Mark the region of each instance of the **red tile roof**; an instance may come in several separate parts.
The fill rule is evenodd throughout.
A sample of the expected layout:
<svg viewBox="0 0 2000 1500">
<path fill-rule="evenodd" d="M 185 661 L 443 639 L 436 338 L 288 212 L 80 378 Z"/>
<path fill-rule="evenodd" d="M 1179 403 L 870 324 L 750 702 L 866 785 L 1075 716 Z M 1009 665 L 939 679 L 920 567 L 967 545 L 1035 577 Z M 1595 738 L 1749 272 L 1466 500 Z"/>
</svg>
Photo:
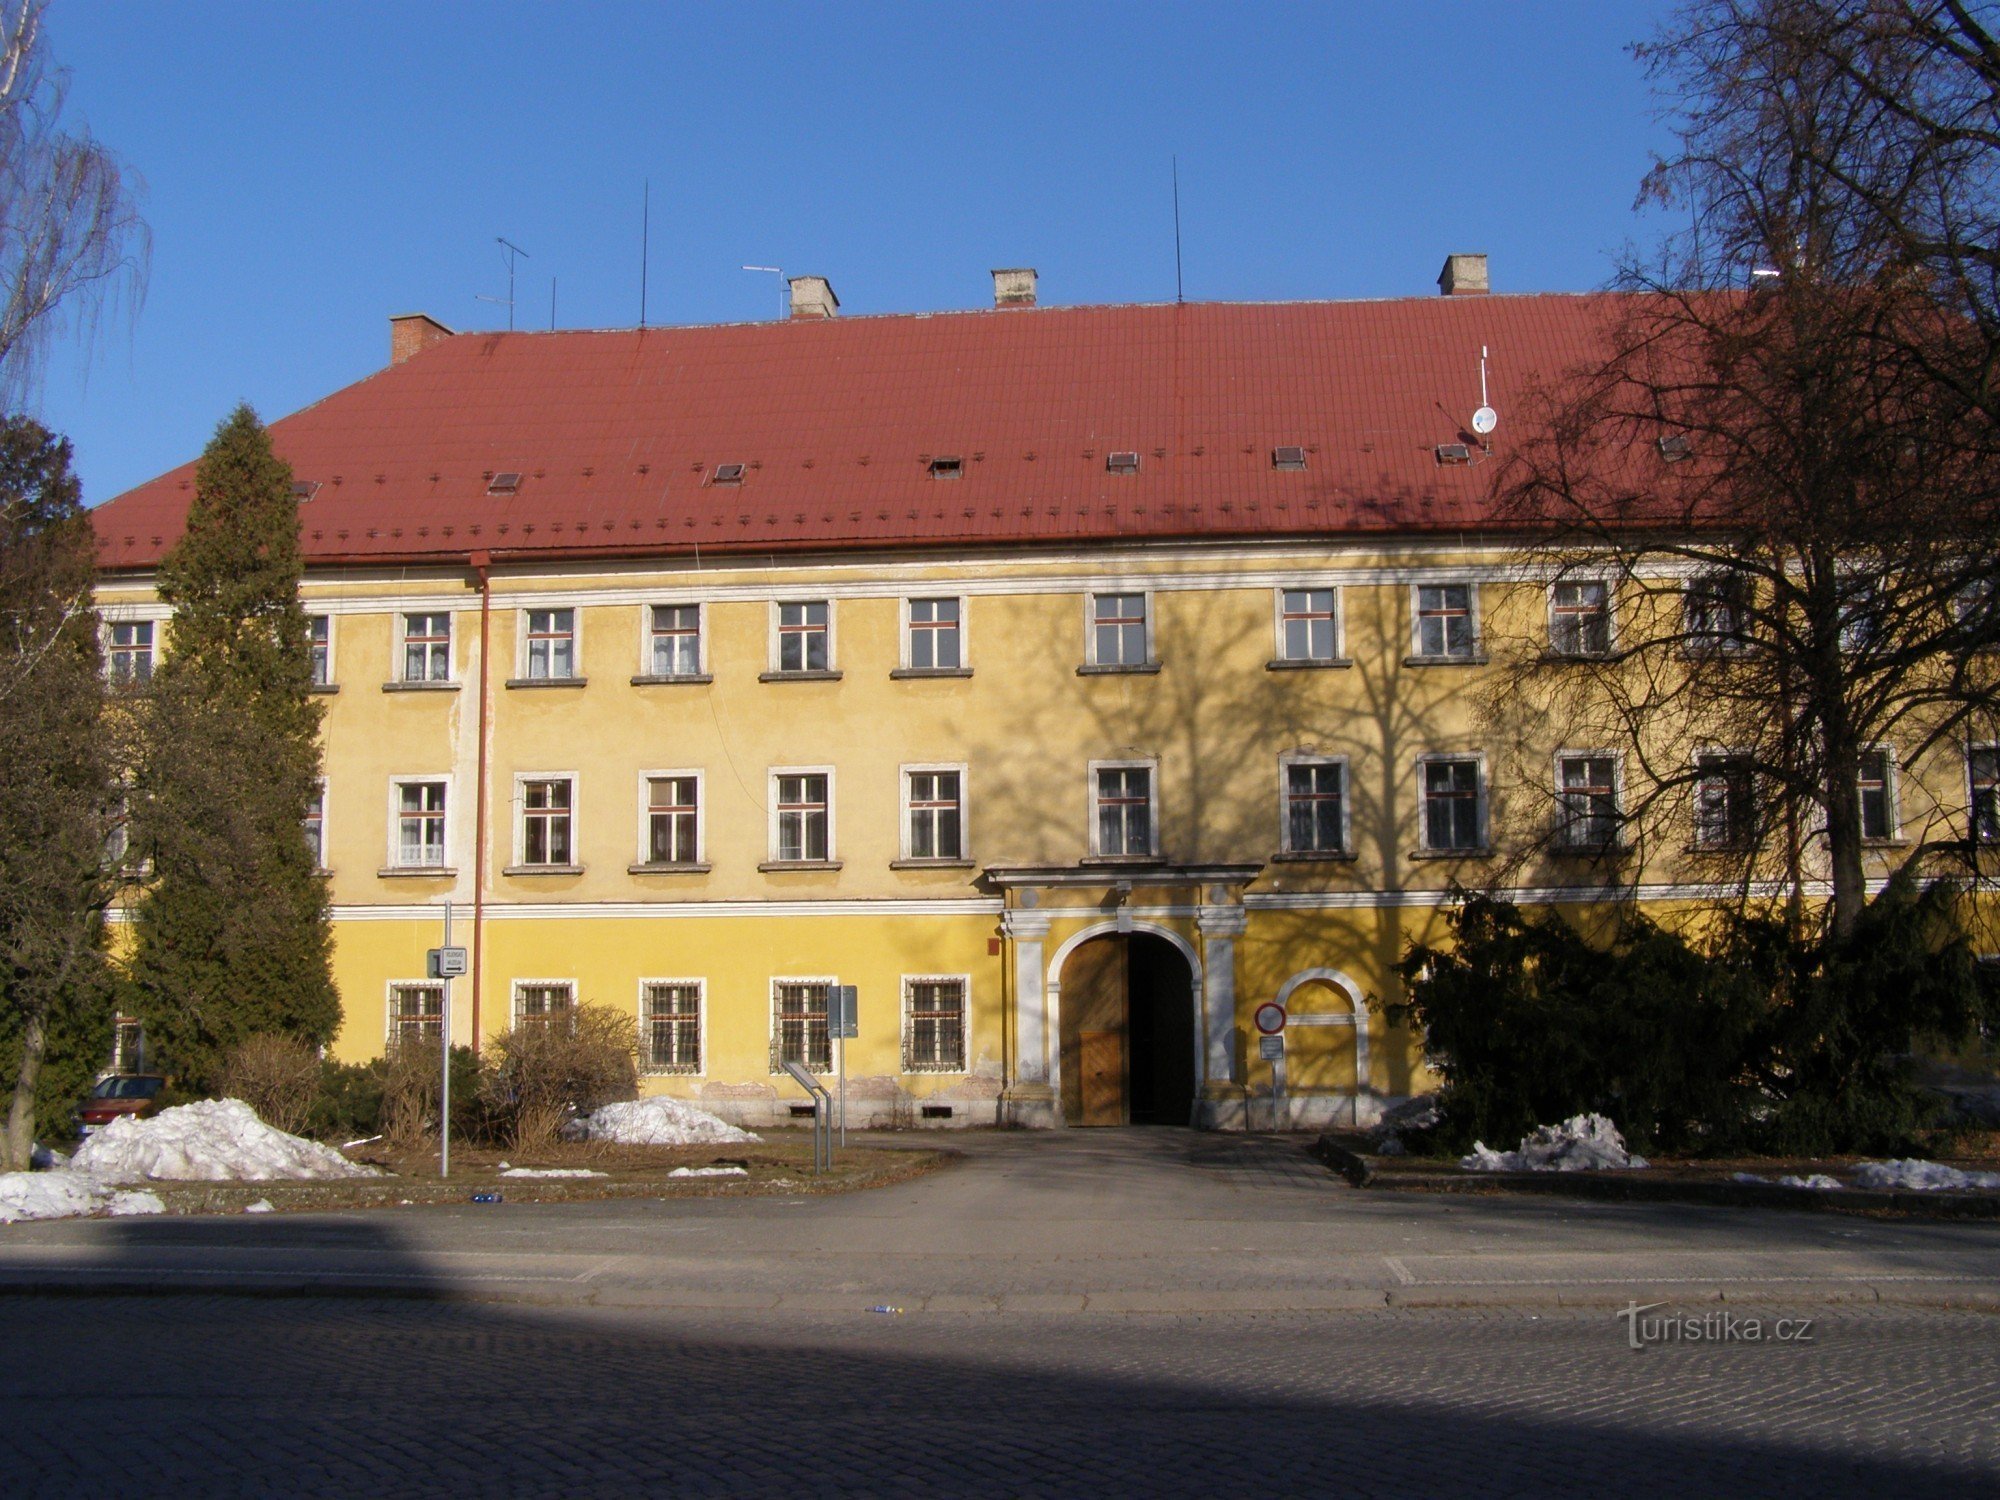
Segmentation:
<svg viewBox="0 0 2000 1500">
<path fill-rule="evenodd" d="M 1459 442 L 1480 394 L 1480 348 L 1489 350 L 1489 401 L 1501 412 L 1493 458 L 1521 431 L 1527 388 L 1589 358 L 1614 314 L 1615 296 L 1594 294 L 1431 298 L 1369 302 L 1058 307 L 645 330 L 458 334 L 272 425 L 275 447 L 316 490 L 300 514 L 308 561 L 444 561 L 480 550 L 504 558 L 1201 537 L 1408 532 L 1476 528 L 1490 521 L 1489 462 L 1441 466 L 1436 445 Z M 192 490 L 192 463 L 117 497 L 93 512 L 107 567 L 150 567 L 179 534 Z M 1305 447 L 1305 472 L 1274 469 L 1273 447 Z M 962 478 L 932 478 L 933 456 L 962 457 Z M 717 464 L 747 464 L 740 486 L 710 483 Z M 517 493 L 488 495 L 491 474 L 521 472 Z M 1107 454 L 1138 452 L 1137 474 L 1107 472 Z"/>
</svg>

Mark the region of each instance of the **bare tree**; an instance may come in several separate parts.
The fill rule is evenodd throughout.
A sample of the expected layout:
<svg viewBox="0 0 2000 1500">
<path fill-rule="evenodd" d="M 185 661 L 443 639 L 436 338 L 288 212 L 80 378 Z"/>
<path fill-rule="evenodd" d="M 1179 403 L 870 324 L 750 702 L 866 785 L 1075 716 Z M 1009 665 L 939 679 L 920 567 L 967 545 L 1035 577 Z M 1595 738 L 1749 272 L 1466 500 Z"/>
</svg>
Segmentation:
<svg viewBox="0 0 2000 1500">
<path fill-rule="evenodd" d="M 135 312 L 144 290 L 151 238 L 137 208 L 137 180 L 99 141 L 62 123 L 67 78 L 50 56 L 43 27 L 45 0 L 9 0 L 0 16 L 0 401 L 12 406 L 32 390 L 54 342 L 67 331 L 90 336 L 101 313 L 122 306 Z"/>
</svg>

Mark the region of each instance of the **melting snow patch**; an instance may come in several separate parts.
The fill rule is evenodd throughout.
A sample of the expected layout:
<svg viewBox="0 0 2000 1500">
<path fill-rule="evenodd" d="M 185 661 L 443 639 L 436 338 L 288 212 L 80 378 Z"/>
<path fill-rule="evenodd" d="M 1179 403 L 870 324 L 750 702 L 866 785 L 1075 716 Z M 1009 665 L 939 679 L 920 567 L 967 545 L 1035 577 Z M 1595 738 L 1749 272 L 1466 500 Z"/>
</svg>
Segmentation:
<svg viewBox="0 0 2000 1500">
<path fill-rule="evenodd" d="M 1827 1174 L 1815 1173 L 1804 1176 L 1789 1174 L 1781 1176 L 1777 1179 L 1779 1185 L 1796 1188 L 1816 1190 L 1841 1190 L 1844 1186 L 1839 1180 Z"/>
<path fill-rule="evenodd" d="M 113 1183 L 145 1179 L 190 1180 L 336 1179 L 380 1175 L 373 1169 L 349 1161 L 333 1148 L 276 1130 L 262 1122 L 246 1103 L 230 1099 L 193 1103 L 164 1110 L 154 1118 L 119 1117 L 89 1139 L 73 1157 L 72 1168 Z"/>
<path fill-rule="evenodd" d="M 759 1136 L 730 1125 L 713 1114 L 676 1099 L 655 1097 L 606 1105 L 579 1121 L 584 1138 L 630 1145 L 705 1145 L 759 1141 Z"/>
<path fill-rule="evenodd" d="M 0 1174 L 0 1223 L 69 1217 L 99 1213 L 121 1216 L 164 1213 L 164 1203 L 153 1193 L 120 1191 L 86 1174 L 67 1170 L 40 1172 L 19 1172 Z"/>
<path fill-rule="evenodd" d="M 671 1178 L 721 1177 L 748 1176 L 747 1169 L 739 1166 L 717 1166 L 689 1167 L 685 1166 L 674 1169 L 667 1174 Z"/>
<path fill-rule="evenodd" d="M 244 1207 L 244 1212 L 251 1214 L 263 1214 L 275 1212 L 275 1207 L 268 1198 L 262 1198 Z"/>
<path fill-rule="evenodd" d="M 1857 1186 L 1876 1189 L 1906 1189 L 1924 1191 L 2000 1190 L 2000 1172 L 1964 1171 L 1931 1161 L 1916 1159 L 1900 1159 L 1881 1162 L 1863 1162 L 1856 1168 L 1855 1179 Z"/>
<path fill-rule="evenodd" d="M 579 1168 L 556 1168 L 542 1169 L 519 1167 L 504 1167 L 500 1175 L 511 1178 L 601 1178 L 610 1175 L 604 1172 Z"/>
<path fill-rule="evenodd" d="M 1650 1165 L 1643 1157 L 1629 1154 L 1616 1127 L 1606 1118 L 1595 1113 L 1575 1116 L 1559 1125 L 1543 1125 L 1523 1139 L 1518 1150 L 1499 1152 L 1477 1141 L 1471 1154 L 1460 1159 L 1462 1169 L 1479 1171 L 1568 1171 L 1606 1169 L 1640 1169 Z"/>
</svg>

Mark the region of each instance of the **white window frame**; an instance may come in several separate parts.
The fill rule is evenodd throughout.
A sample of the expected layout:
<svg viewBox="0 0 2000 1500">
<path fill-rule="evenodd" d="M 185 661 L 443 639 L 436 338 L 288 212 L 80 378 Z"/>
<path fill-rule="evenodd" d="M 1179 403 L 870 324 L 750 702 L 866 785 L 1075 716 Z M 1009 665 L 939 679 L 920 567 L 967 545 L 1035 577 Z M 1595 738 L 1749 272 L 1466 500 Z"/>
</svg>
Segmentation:
<svg viewBox="0 0 2000 1500">
<path fill-rule="evenodd" d="M 1157 615 L 1155 591 L 1152 587 L 1107 586 L 1090 590 L 1084 594 L 1085 661 L 1088 666 L 1115 671 L 1137 671 L 1158 665 L 1156 637 Z M 1097 654 L 1097 631 L 1096 604 L 1101 597 L 1140 597 L 1144 614 L 1144 660 L 1137 663 L 1101 661 Z"/>
<path fill-rule="evenodd" d="M 1407 596 L 1410 615 L 1410 656 L 1414 660 L 1426 663 L 1436 662 L 1457 663 L 1481 661 L 1484 651 L 1483 617 L 1480 582 L 1471 578 L 1443 578 L 1410 583 Z M 1460 588 L 1468 590 L 1467 615 L 1470 635 L 1468 650 L 1462 654 L 1434 654 L 1425 652 L 1422 643 L 1422 590 L 1426 588 Z"/>
<path fill-rule="evenodd" d="M 651 859 L 651 782 L 658 779 L 693 779 L 695 783 L 695 858 L 690 864 L 697 866 L 707 863 L 706 835 L 707 819 L 705 772 L 699 768 L 669 768 L 640 771 L 637 778 L 637 851 L 635 863 L 652 869 L 672 869 L 689 868 L 689 863 L 659 864 Z"/>
<path fill-rule="evenodd" d="M 1740 570 L 1698 567 L 1688 572 L 1681 582 L 1680 597 L 1682 642 L 1685 654 L 1697 658 L 1713 655 L 1737 655 L 1750 649 L 1753 643 L 1751 628 L 1755 605 L 1756 583 L 1752 576 Z M 1709 580 L 1726 580 L 1739 596 L 1733 603 L 1737 615 L 1732 635 L 1705 635 L 1697 640 L 1692 608 L 1701 584 Z"/>
<path fill-rule="evenodd" d="M 384 866 L 398 872 L 410 871 L 443 872 L 454 868 L 453 850 L 454 818 L 456 803 L 455 777 L 450 773 L 424 773 L 392 774 L 388 781 L 387 808 L 387 856 Z M 437 865 L 403 863 L 401 857 L 400 825 L 401 821 L 400 790 L 411 784 L 442 784 L 444 791 L 442 850 L 443 860 Z"/>
<path fill-rule="evenodd" d="M 1862 830 L 1863 841 L 1874 843 L 1894 843 L 1902 840 L 1901 793 L 1901 769 L 1899 757 L 1894 747 L 1886 743 L 1870 743 L 1860 747 L 1859 756 L 1879 754 L 1885 758 L 1884 791 L 1889 828 L 1885 835 L 1871 835 Z M 1857 817 L 1862 819 L 1861 802 L 1861 774 L 1857 756 L 1857 772 L 1855 788 Z"/>
<path fill-rule="evenodd" d="M 1626 845 L 1626 805 L 1625 766 L 1623 754 L 1616 749 L 1569 746 L 1558 749 L 1551 757 L 1552 781 L 1555 811 L 1555 847 L 1570 851 L 1618 850 Z M 1577 842 L 1565 836 L 1566 820 L 1564 816 L 1562 766 L 1564 761 L 1574 759 L 1608 759 L 1611 763 L 1611 786 L 1615 824 L 1612 838 L 1602 843 Z"/>
<path fill-rule="evenodd" d="M 901 861 L 950 865 L 971 863 L 969 828 L 969 779 L 967 763 L 925 763 L 905 763 L 899 767 L 899 848 Z M 953 856 L 918 856 L 912 852 L 911 823 L 912 808 L 910 779 L 913 774 L 957 774 L 958 781 L 959 852 Z"/>
<path fill-rule="evenodd" d="M 323 776 L 316 781 L 318 793 L 320 847 L 315 868 L 322 873 L 330 869 L 327 859 L 327 847 L 330 795 L 330 779 Z M 449 812 L 449 795 L 447 791 L 447 819 Z M 447 822 L 447 840 L 449 831 Z"/>
<path fill-rule="evenodd" d="M 1163 844 L 1161 822 L 1162 795 L 1159 757 L 1096 758 L 1088 762 L 1087 797 L 1088 821 L 1088 847 L 1092 858 L 1101 859 L 1157 860 L 1162 857 Z M 1099 813 L 1099 775 L 1101 771 L 1143 769 L 1148 771 L 1148 811 L 1149 849 L 1141 853 L 1107 853 L 1102 849 Z"/>
<path fill-rule="evenodd" d="M 447 607 L 423 607 L 395 611 L 395 622 L 391 681 L 398 683 L 455 683 L 459 681 L 457 666 L 457 651 L 460 633 L 457 629 L 455 611 Z M 447 662 L 447 675 L 441 679 L 427 677 L 413 678 L 406 676 L 408 636 L 407 627 L 412 616 L 429 616 L 443 615 L 447 622 L 446 656 Z"/>
<path fill-rule="evenodd" d="M 1701 788 L 1702 784 L 1701 763 L 1706 759 L 1736 760 L 1749 763 L 1750 805 L 1746 812 L 1753 841 L 1755 826 L 1760 813 L 1759 773 L 1754 752 L 1747 748 L 1712 745 L 1696 747 L 1691 758 L 1693 805 L 1693 847 L 1700 852 L 1741 852 L 1750 846 L 1748 841 L 1742 844 L 1727 841 L 1717 842 L 1704 838 L 1702 830 Z"/>
<path fill-rule="evenodd" d="M 310 656 L 313 646 L 310 633 L 310 622 L 314 620 L 325 620 L 327 630 L 326 649 L 327 664 L 325 678 L 315 678 L 312 685 L 317 688 L 330 688 L 337 684 L 336 641 L 338 633 L 333 612 L 329 610 L 308 610 L 309 629 L 308 646 Z"/>
<path fill-rule="evenodd" d="M 1345 588 L 1332 582 L 1299 579 L 1275 585 L 1272 592 L 1272 602 L 1274 637 L 1273 660 L 1288 663 L 1317 664 L 1335 664 L 1345 660 L 1346 635 L 1344 614 Z M 1311 656 L 1293 657 L 1286 653 L 1286 631 L 1285 595 L 1289 592 L 1314 592 L 1327 591 L 1332 593 L 1331 622 L 1333 637 L 1331 655 L 1324 658 Z"/>
<path fill-rule="evenodd" d="M 517 614 L 515 680 L 536 683 L 562 683 L 583 680 L 583 609 L 572 604 L 530 603 L 519 606 Z M 530 621 L 532 614 L 567 612 L 572 620 L 568 638 L 570 646 L 570 670 L 567 675 L 532 676 L 530 662 Z"/>
<path fill-rule="evenodd" d="M 581 1005 L 578 982 L 574 977 L 537 977 L 525 978 L 517 977 L 510 982 L 510 1026 L 517 1028 L 521 1025 L 523 1017 L 521 1009 L 522 993 L 525 989 L 536 987 L 558 987 L 567 989 L 569 996 L 569 1013 L 574 1015 Z"/>
<path fill-rule="evenodd" d="M 635 1005 L 640 1044 L 639 1049 L 640 1074 L 651 1077 L 701 1078 L 707 1076 L 708 1048 L 708 998 L 705 978 L 687 977 L 642 977 L 638 982 Z M 693 1070 L 657 1067 L 648 1060 L 649 1048 L 647 998 L 648 989 L 655 986 L 693 986 L 697 995 L 696 1018 L 696 1044 L 699 1063 Z"/>
<path fill-rule="evenodd" d="M 1352 853 L 1352 789 L 1349 757 L 1343 754 L 1325 754 L 1303 751 L 1282 752 L 1279 757 L 1278 808 L 1279 830 L 1278 850 L 1282 853 L 1331 859 L 1345 857 Z M 1340 811 L 1340 849 L 1332 851 L 1295 849 L 1291 842 L 1289 772 L 1294 765 L 1330 765 L 1339 767 L 1341 780 Z"/>
<path fill-rule="evenodd" d="M 397 1035 L 396 995 L 400 989 L 428 989 L 439 991 L 441 1025 L 449 1025 L 449 1018 L 445 1011 L 445 982 L 440 979 L 403 977 L 385 980 L 384 995 L 384 1031 L 383 1035 L 385 1051 L 394 1047 Z"/>
<path fill-rule="evenodd" d="M 558 871 L 576 869 L 582 866 L 580 843 L 580 773 L 573 771 L 528 771 L 514 773 L 511 804 L 514 828 L 512 865 L 515 869 Z M 569 784 L 569 860 L 562 864 L 529 864 L 526 858 L 526 832 L 528 811 L 525 801 L 525 787 L 529 782 L 559 782 Z"/>
<path fill-rule="evenodd" d="M 822 986 L 829 990 L 826 1011 L 829 1060 L 833 1050 L 833 1039 L 831 1035 L 831 987 L 840 982 L 836 976 L 773 975 L 770 980 L 768 992 L 768 1008 L 769 1070 L 772 1076 L 785 1076 L 782 1060 L 779 1002 L 780 986 L 791 985 Z M 802 1049 L 807 1055 L 801 1060 L 806 1067 L 813 1066 L 808 1046 Z"/>
<path fill-rule="evenodd" d="M 767 864 L 813 866 L 838 862 L 836 810 L 836 770 L 829 765 L 775 767 L 769 768 L 767 782 Z M 786 859 L 779 853 L 779 777 L 816 776 L 825 777 L 826 849 L 823 859 Z"/>
<path fill-rule="evenodd" d="M 970 671 L 969 612 L 968 595 L 947 589 L 935 591 L 915 590 L 899 596 L 899 669 L 906 672 L 964 673 Z M 951 668 L 923 667 L 916 666 L 913 659 L 914 634 L 910 610 L 912 604 L 919 599 L 933 601 L 953 601 L 958 607 L 957 631 L 959 650 L 959 665 Z"/>
<path fill-rule="evenodd" d="M 1550 654 L 1561 659 L 1598 660 L 1616 654 L 1618 635 L 1615 579 L 1591 574 L 1579 574 L 1550 580 L 1546 590 L 1547 632 Z M 1558 646 L 1556 625 L 1557 615 L 1556 592 L 1559 587 L 1580 584 L 1595 584 L 1604 589 L 1605 647 L 1601 650 L 1565 650 Z"/>
<path fill-rule="evenodd" d="M 146 687 L 160 666 L 161 622 L 148 618 L 114 618 L 101 621 L 101 644 L 105 680 L 116 687 Z M 135 655 L 139 649 L 136 645 L 122 648 L 115 647 L 115 631 L 120 628 L 142 628 L 148 633 L 143 655 L 147 664 L 144 676 L 119 677 L 114 674 L 114 649 Z"/>
<path fill-rule="evenodd" d="M 1418 849 L 1425 854 L 1468 855 L 1484 852 L 1491 848 L 1490 785 L 1487 755 L 1483 750 L 1423 752 L 1414 759 Z M 1454 763 L 1472 761 L 1476 767 L 1475 825 L 1475 843 L 1470 846 L 1436 846 L 1431 843 L 1424 769 L 1433 763 Z"/>
<path fill-rule="evenodd" d="M 837 627 L 838 610 L 836 599 L 829 594 L 811 594 L 807 593 L 775 598 L 770 602 L 768 617 L 768 644 L 769 676 L 796 677 L 815 675 L 822 671 L 831 673 L 839 670 Z M 781 617 L 784 606 L 809 605 L 822 604 L 826 611 L 826 661 L 823 668 L 786 669 L 782 665 L 781 636 Z"/>
<path fill-rule="evenodd" d="M 907 1075 L 962 1076 L 970 1072 L 971 1060 L 972 976 L 968 973 L 936 973 L 902 975 L 899 1062 L 901 1071 Z M 913 1057 L 913 1009 L 914 987 L 921 984 L 958 984 L 961 997 L 960 1028 L 960 1057 L 957 1066 L 916 1063 Z"/>
<path fill-rule="evenodd" d="M 1982 752 L 1993 754 L 1996 760 L 1996 774 L 2000 776 L 2000 742 L 1990 741 L 1967 742 L 1964 748 L 1963 782 L 1967 795 L 1967 830 L 1970 841 L 1976 847 L 1996 847 L 1996 840 L 1979 838 L 1973 771 L 1973 757 Z M 2000 804 L 2000 779 L 1996 779 L 1995 791 L 1996 804 Z"/>
<path fill-rule="evenodd" d="M 650 600 L 641 606 L 638 614 L 640 667 L 637 675 L 645 679 L 668 681 L 687 681 L 709 675 L 709 613 L 707 601 L 682 597 Z M 696 612 L 697 667 L 694 674 L 659 674 L 655 668 L 653 656 L 654 635 L 653 612 L 656 608 L 693 608 Z"/>
</svg>

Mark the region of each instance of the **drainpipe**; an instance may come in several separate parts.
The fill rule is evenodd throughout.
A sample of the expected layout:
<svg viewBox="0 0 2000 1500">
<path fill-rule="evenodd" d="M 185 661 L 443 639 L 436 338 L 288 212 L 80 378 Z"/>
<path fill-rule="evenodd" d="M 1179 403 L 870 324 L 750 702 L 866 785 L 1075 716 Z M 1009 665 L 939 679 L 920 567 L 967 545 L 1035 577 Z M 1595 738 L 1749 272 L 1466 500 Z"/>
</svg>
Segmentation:
<svg viewBox="0 0 2000 1500">
<path fill-rule="evenodd" d="M 481 1045 L 481 1022 L 484 895 L 486 882 L 488 777 L 488 735 L 490 692 L 490 552 L 480 551 L 471 553 L 468 560 L 480 592 L 480 648 L 478 722 L 477 730 L 473 930 L 470 961 L 472 998 L 471 1005 L 471 1047 L 476 1055 Z"/>
</svg>

